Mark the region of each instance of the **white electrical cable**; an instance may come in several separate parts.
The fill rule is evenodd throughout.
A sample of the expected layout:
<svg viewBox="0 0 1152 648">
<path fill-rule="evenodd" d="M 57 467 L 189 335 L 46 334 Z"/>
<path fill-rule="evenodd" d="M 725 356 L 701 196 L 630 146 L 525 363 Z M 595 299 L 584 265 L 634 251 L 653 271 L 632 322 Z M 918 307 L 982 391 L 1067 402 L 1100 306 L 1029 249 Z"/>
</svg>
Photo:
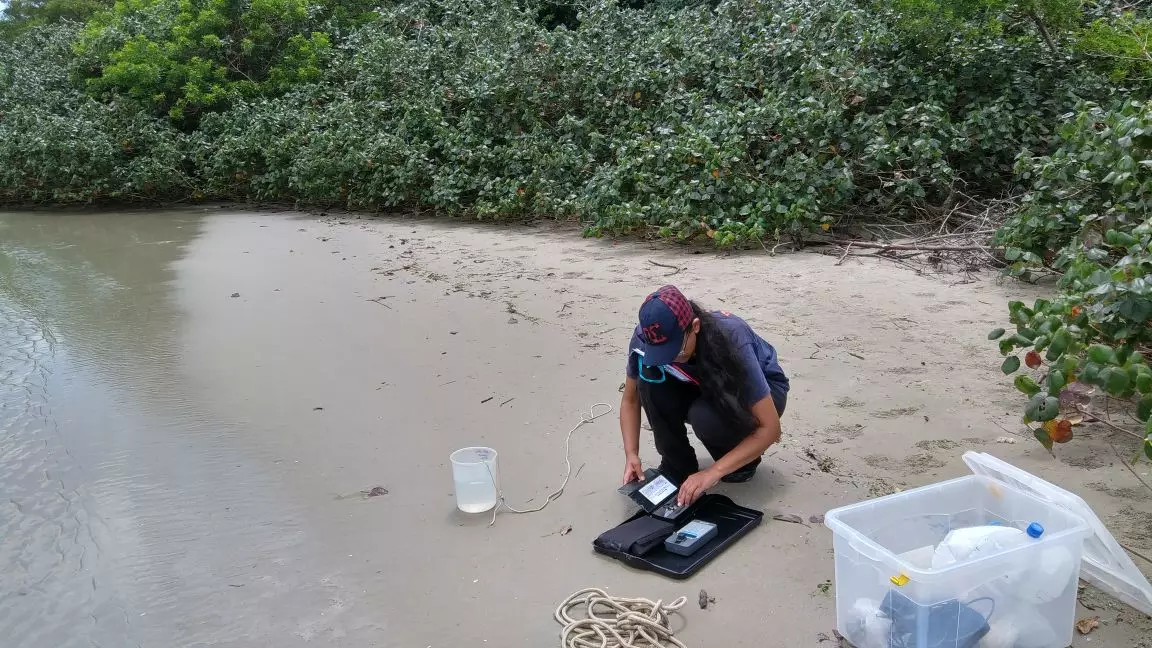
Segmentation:
<svg viewBox="0 0 1152 648">
<path fill-rule="evenodd" d="M 503 507 L 513 513 L 521 514 L 541 511 L 549 504 L 560 497 L 563 493 L 570 478 L 572 469 L 570 458 L 570 441 L 574 432 L 584 425 L 612 412 L 613 408 L 611 404 L 601 402 L 591 406 L 588 417 L 582 416 L 580 421 L 568 432 L 565 442 L 565 458 L 566 470 L 564 478 L 559 488 L 554 492 L 549 494 L 541 505 L 535 508 L 521 510 L 514 508 L 508 504 L 502 489 L 498 493 L 498 500 L 493 512 L 489 527 L 494 525 L 498 511 Z M 494 486 L 496 481 L 489 465 L 485 463 Z M 598 414 L 596 410 L 601 407 L 606 409 Z"/>
</svg>

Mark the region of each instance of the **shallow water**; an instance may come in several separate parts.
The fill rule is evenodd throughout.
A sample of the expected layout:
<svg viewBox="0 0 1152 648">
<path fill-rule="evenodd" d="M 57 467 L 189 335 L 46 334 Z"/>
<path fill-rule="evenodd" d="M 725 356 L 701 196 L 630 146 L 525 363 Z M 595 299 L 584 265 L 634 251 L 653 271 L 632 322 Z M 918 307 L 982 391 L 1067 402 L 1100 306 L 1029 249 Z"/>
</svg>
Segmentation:
<svg viewBox="0 0 1152 648">
<path fill-rule="evenodd" d="M 284 494 L 267 458 L 240 429 L 205 406 L 201 387 L 188 378 L 175 266 L 201 232 L 205 220 L 195 214 L 118 215 L 0 214 L 0 566 L 0 643 L 7 647 L 254 645 L 281 646 L 307 642 L 324 629 L 312 619 L 333 607 L 341 582 L 327 563 L 327 552 L 308 532 L 299 505 Z"/>
</svg>

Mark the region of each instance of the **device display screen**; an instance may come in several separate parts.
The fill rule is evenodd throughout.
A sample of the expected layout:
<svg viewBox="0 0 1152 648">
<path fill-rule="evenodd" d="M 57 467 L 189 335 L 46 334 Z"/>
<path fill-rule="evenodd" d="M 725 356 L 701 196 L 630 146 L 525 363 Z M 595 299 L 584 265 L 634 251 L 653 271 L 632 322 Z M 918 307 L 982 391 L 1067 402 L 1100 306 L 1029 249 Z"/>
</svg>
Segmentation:
<svg viewBox="0 0 1152 648">
<path fill-rule="evenodd" d="M 654 505 L 658 505 L 670 495 L 676 491 L 677 487 L 666 478 L 660 475 L 638 490 L 644 497 Z"/>
</svg>

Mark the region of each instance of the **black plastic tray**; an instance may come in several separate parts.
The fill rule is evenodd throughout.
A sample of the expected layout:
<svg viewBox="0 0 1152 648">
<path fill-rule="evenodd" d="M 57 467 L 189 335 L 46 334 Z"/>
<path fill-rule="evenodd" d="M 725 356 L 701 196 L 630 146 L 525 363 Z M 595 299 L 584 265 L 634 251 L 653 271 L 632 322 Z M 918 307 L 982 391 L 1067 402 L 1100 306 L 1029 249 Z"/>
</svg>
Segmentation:
<svg viewBox="0 0 1152 648">
<path fill-rule="evenodd" d="M 681 556 L 668 551 L 660 546 L 641 556 L 626 552 L 609 549 L 593 542 L 594 550 L 636 568 L 651 571 L 679 580 L 690 577 L 725 549 L 760 523 L 763 518 L 763 512 L 737 505 L 726 496 L 715 494 L 706 494 L 695 505 L 696 509 L 691 518 L 676 522 L 679 528 L 695 518 L 717 524 L 717 535 L 691 556 Z M 642 509 L 624 523 L 647 515 Z"/>
</svg>

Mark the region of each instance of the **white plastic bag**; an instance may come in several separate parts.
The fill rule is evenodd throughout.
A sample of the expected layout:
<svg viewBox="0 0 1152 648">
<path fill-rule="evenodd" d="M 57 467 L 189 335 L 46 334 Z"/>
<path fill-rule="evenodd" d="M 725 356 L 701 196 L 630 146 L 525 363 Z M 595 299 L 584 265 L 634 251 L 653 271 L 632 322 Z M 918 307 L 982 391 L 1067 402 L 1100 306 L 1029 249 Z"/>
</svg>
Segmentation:
<svg viewBox="0 0 1152 648">
<path fill-rule="evenodd" d="M 858 648 L 889 648 L 892 622 L 881 614 L 879 604 L 869 599 L 863 598 L 856 600 L 851 610 L 846 629 L 846 637 Z"/>
</svg>

